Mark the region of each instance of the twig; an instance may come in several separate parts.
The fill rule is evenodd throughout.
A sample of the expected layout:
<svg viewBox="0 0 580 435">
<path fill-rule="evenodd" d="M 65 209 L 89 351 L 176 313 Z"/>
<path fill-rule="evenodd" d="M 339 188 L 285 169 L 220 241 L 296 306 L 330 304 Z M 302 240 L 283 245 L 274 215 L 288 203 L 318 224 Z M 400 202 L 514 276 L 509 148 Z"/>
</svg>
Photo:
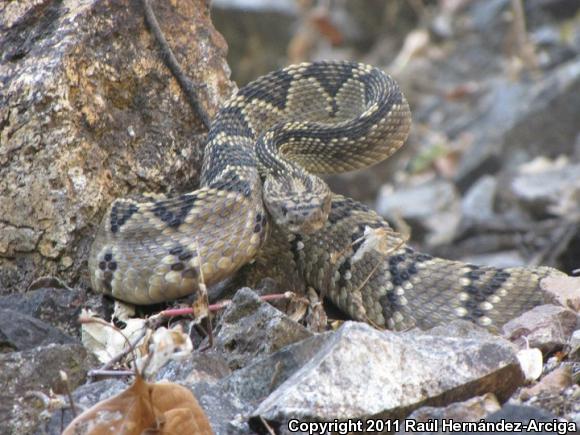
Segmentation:
<svg viewBox="0 0 580 435">
<path fill-rule="evenodd" d="M 177 308 L 164 310 L 158 313 L 158 316 L 165 317 L 173 317 L 191 315 L 195 314 L 193 308 L 189 307 L 185 308 Z M 266 302 L 284 299 L 291 299 L 296 295 L 292 292 L 286 292 L 284 293 L 272 294 L 260 296 L 261 300 Z M 211 312 L 216 312 L 221 310 L 231 305 L 232 301 L 228 299 L 225 299 L 215 304 L 208 305 L 208 310 Z"/>
<path fill-rule="evenodd" d="M 213 347 L 213 328 L 210 315 L 209 308 L 209 302 L 207 288 L 205 284 L 205 281 L 202 264 L 203 265 L 198 242 L 196 237 L 196 248 L 199 267 L 200 272 L 199 289 L 200 304 L 202 309 L 195 315 L 204 315 L 207 325 L 208 346 L 204 349 L 200 349 L 202 352 Z M 191 309 L 195 309 L 198 304 L 194 303 Z"/>
<path fill-rule="evenodd" d="M 71 391 L 68 376 L 66 372 L 62 370 L 60 370 L 60 375 L 62 382 L 63 382 L 66 394 L 69 400 L 70 405 L 73 416 L 74 417 L 78 416 L 78 411 L 74 400 Z"/>
<path fill-rule="evenodd" d="M 45 287 L 51 287 L 65 289 L 69 291 L 75 291 L 70 287 L 62 280 L 57 277 L 53 276 L 43 276 L 36 279 L 30 284 L 26 290 L 27 292 L 33 290 Z"/>
<path fill-rule="evenodd" d="M 150 0 L 142 0 L 142 4 L 145 14 L 145 20 L 149 28 L 160 47 L 162 56 L 165 63 L 177 81 L 185 95 L 188 102 L 194 111 L 202 121 L 206 129 L 209 130 L 211 123 L 207 113 L 201 106 L 196 88 L 200 90 L 201 86 L 196 86 L 185 74 L 181 66 L 177 60 L 162 31 L 150 3 Z"/>
<path fill-rule="evenodd" d="M 569 243 L 576 233 L 576 224 L 574 223 L 555 230 L 554 233 L 553 239 L 544 246 L 542 250 L 535 255 L 527 264 L 531 266 L 538 266 L 542 264 L 550 266 L 554 264 L 557 257 L 565 250 Z"/>
<path fill-rule="evenodd" d="M 117 359 L 110 365 L 111 361 L 105 365 L 104 371 L 105 371 L 127 354 L 132 353 L 133 360 L 136 362 L 137 358 L 134 350 L 136 345 L 143 337 L 146 333 L 146 328 L 141 331 L 138 338 L 134 345 L 121 330 L 115 326 L 101 319 L 92 317 L 84 316 L 79 317 L 79 323 L 84 324 L 97 323 L 107 327 L 110 327 L 121 335 L 127 344 L 128 348 L 112 359 Z M 132 374 L 138 375 L 137 367 L 135 365 L 135 370 Z"/>
<path fill-rule="evenodd" d="M 128 370 L 113 370 L 93 369 L 95 370 L 90 370 L 87 374 L 88 376 L 93 377 L 101 376 L 112 377 L 120 377 L 131 376 L 135 375 L 135 372 Z"/>
<path fill-rule="evenodd" d="M 116 363 L 121 361 L 125 356 L 132 352 L 141 340 L 145 337 L 147 333 L 147 329 L 143 328 L 142 330 L 135 339 L 129 342 L 129 346 L 125 349 L 114 356 L 111 360 L 101 367 L 101 370 L 108 370 L 112 368 Z M 135 356 L 132 357 L 135 358 Z"/>
<path fill-rule="evenodd" d="M 267 430 L 270 435 L 276 435 L 276 433 L 274 430 L 262 416 L 260 416 L 260 420 L 265 429 Z"/>
<path fill-rule="evenodd" d="M 518 53 L 520 57 L 529 69 L 533 69 L 537 68 L 537 61 L 533 46 L 528 37 L 527 32 L 524 8 L 521 0 L 512 0 L 512 8 L 514 15 L 514 31 Z"/>
</svg>

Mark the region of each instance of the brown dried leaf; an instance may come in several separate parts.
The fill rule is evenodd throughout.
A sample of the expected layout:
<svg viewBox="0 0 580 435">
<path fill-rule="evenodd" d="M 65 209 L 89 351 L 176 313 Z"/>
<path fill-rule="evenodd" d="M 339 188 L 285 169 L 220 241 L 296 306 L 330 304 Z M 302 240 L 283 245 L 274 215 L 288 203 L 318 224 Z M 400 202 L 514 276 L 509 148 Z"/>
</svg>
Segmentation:
<svg viewBox="0 0 580 435">
<path fill-rule="evenodd" d="M 73 435 L 77 434 L 98 435 L 118 434 L 125 435 L 138 435 L 147 431 L 156 431 L 161 434 L 192 433 L 205 435 L 213 434 L 208 420 L 192 393 L 184 387 L 171 383 L 148 384 L 141 377 L 137 377 L 133 385 L 123 392 L 109 399 L 98 403 L 74 419 L 64 431 L 62 435 Z"/>
<path fill-rule="evenodd" d="M 151 399 L 157 420 L 160 425 L 160 434 L 190 434 L 209 435 L 213 433 L 207 417 L 201 408 L 190 390 L 177 384 L 168 383 L 158 383 L 149 385 Z"/>
<path fill-rule="evenodd" d="M 311 20 L 314 26 L 322 36 L 326 38 L 333 46 L 338 46 L 343 43 L 344 38 L 342 34 L 338 28 L 331 20 L 329 16 L 325 13 L 315 13 L 311 16 Z"/>
</svg>

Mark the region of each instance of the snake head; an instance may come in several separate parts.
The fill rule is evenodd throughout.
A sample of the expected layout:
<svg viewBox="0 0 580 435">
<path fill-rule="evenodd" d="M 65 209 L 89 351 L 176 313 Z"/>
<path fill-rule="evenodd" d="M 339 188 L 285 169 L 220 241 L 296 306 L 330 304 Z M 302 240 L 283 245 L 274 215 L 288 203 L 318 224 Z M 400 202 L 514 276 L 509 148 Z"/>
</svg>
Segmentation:
<svg viewBox="0 0 580 435">
<path fill-rule="evenodd" d="M 277 176 L 269 175 L 265 178 L 263 188 L 263 197 L 266 207 L 275 223 L 293 233 L 310 234 L 322 228 L 327 220 L 330 210 L 332 193 L 324 181 L 318 177 L 311 174 L 304 173 L 299 176 Z"/>
</svg>

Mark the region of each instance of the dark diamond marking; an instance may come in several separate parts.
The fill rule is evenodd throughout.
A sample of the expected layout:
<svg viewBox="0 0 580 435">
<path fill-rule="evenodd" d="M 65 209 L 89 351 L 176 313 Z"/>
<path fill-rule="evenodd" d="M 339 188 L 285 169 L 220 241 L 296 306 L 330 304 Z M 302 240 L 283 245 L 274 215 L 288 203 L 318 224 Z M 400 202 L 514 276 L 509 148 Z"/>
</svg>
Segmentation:
<svg viewBox="0 0 580 435">
<path fill-rule="evenodd" d="M 251 188 L 250 183 L 246 180 L 240 179 L 238 174 L 233 171 L 229 171 L 220 179 L 208 186 L 217 190 L 224 190 L 229 192 L 233 192 L 240 193 L 247 197 L 249 197 L 251 193 Z"/>
<path fill-rule="evenodd" d="M 174 271 L 181 271 L 185 269 L 184 263 L 178 262 L 171 265 L 171 270 Z"/>
<path fill-rule="evenodd" d="M 232 106 L 230 107 L 226 107 L 221 110 L 218 117 L 213 121 L 211 129 L 208 135 L 208 143 L 215 139 L 218 133 L 225 132 L 235 132 L 236 136 L 253 137 L 252 131 L 249 125 L 246 121 L 246 118 L 239 107 Z"/>
<path fill-rule="evenodd" d="M 183 200 L 184 196 L 179 197 L 180 202 L 175 203 L 175 200 L 165 200 L 156 202 L 151 210 L 155 215 L 157 217 L 164 222 L 170 227 L 177 228 L 184 222 L 189 212 L 193 207 L 197 198 L 195 195 L 191 195 L 187 200 Z"/>
<path fill-rule="evenodd" d="M 178 258 L 181 261 L 186 261 L 192 258 L 193 257 L 193 253 L 189 252 L 184 252 L 179 255 Z"/>
<path fill-rule="evenodd" d="M 185 278 L 189 278 L 194 279 L 198 277 L 198 273 L 196 269 L 194 268 L 190 268 L 185 270 L 182 272 L 182 277 Z"/>
<path fill-rule="evenodd" d="M 478 294 L 479 290 L 478 288 L 472 285 L 469 285 L 465 287 L 465 289 L 469 294 L 474 295 Z"/>
<path fill-rule="evenodd" d="M 486 300 L 486 296 L 483 293 L 479 292 L 473 296 L 474 299 L 479 302 L 484 302 Z"/>
<path fill-rule="evenodd" d="M 134 204 L 125 204 L 115 203 L 112 208 L 110 218 L 110 222 L 111 232 L 116 233 L 127 221 L 132 215 L 138 211 L 138 206 Z"/>
<path fill-rule="evenodd" d="M 332 65 L 334 69 L 337 70 L 335 74 L 325 76 L 325 80 L 319 80 L 324 75 L 320 73 L 328 68 L 324 64 L 314 63 L 308 66 L 302 76 L 306 78 L 315 78 L 328 94 L 335 97 L 340 89 L 346 82 L 348 79 L 352 78 L 353 65 L 347 64 L 348 63 Z"/>
<path fill-rule="evenodd" d="M 467 300 L 465 303 L 465 307 L 471 310 L 475 309 L 477 306 L 477 305 L 476 301 L 472 300 Z"/>
<path fill-rule="evenodd" d="M 177 246 L 169 250 L 169 254 L 173 255 L 177 255 L 182 253 L 183 249 L 183 247 L 181 246 Z"/>
</svg>

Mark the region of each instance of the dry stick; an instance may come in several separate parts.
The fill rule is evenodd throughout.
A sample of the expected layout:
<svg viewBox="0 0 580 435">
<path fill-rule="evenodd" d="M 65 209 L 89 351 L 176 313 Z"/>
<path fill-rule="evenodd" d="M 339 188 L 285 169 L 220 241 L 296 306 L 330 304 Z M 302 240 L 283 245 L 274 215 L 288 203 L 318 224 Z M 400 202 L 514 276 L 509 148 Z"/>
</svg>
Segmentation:
<svg viewBox="0 0 580 435">
<path fill-rule="evenodd" d="M 60 375 L 62 382 L 63 382 L 66 394 L 69 400 L 73 417 L 75 417 L 78 415 L 78 411 L 75 403 L 73 398 L 69 382 L 68 376 L 65 371 L 61 370 L 60 371 Z"/>
<path fill-rule="evenodd" d="M 268 423 L 264 418 L 265 417 L 260 416 L 260 420 L 265 429 L 267 430 L 270 435 L 276 435 L 276 433 L 275 431 Z"/>
<path fill-rule="evenodd" d="M 527 32 L 524 8 L 521 0 L 512 0 L 512 8 L 514 15 L 514 29 L 517 47 L 519 56 L 524 62 L 528 68 L 533 69 L 537 68 L 537 60 L 535 55 L 533 46 L 528 37 Z"/>
<path fill-rule="evenodd" d="M 203 272 L 202 261 L 198 242 L 197 238 L 195 239 L 196 245 L 197 257 L 199 265 L 200 274 L 199 287 L 199 297 L 203 299 L 200 301 L 203 307 L 204 305 L 206 310 L 206 319 L 208 331 L 207 330 L 208 338 L 208 346 L 200 351 L 204 351 L 213 347 L 213 328 L 209 311 L 209 303 L 206 285 Z"/>
<path fill-rule="evenodd" d="M 554 264 L 557 256 L 561 254 L 566 248 L 576 232 L 576 224 L 573 223 L 566 226 L 556 229 L 552 238 L 528 263 L 528 265 L 536 267 L 542 264 L 548 265 L 550 266 Z"/>
<path fill-rule="evenodd" d="M 91 377 L 96 377 L 100 376 L 105 377 L 117 377 L 134 376 L 136 372 L 129 370 L 109 370 L 99 369 L 90 370 L 87 375 Z"/>
<path fill-rule="evenodd" d="M 208 131 L 211 123 L 208 115 L 201 105 L 196 90 L 201 88 L 201 86 L 196 86 L 185 74 L 167 41 L 160 27 L 149 0 L 142 0 L 142 4 L 145 14 L 145 19 L 149 28 L 160 47 L 163 60 L 177 81 L 184 93 L 189 104 L 202 121 Z"/>
<path fill-rule="evenodd" d="M 138 340 L 136 340 L 134 344 L 130 341 L 120 329 L 113 325 L 101 319 L 91 317 L 81 316 L 79 320 L 80 324 L 84 324 L 97 323 L 107 327 L 111 328 L 120 334 L 128 345 L 128 350 L 121 352 L 121 354 L 115 356 L 114 359 L 120 360 L 121 358 L 129 353 L 132 353 L 133 359 L 136 363 L 137 359 L 134 350 L 136 345 L 143 337 L 146 333 L 146 329 L 144 328 L 139 335 Z M 111 361 L 105 365 L 102 371 L 106 371 Z M 136 375 L 138 374 L 137 367 L 132 373 Z M 95 371 L 91 371 L 86 375 L 90 376 Z M 115 363 L 115 360 L 111 365 Z"/>
<path fill-rule="evenodd" d="M 195 314 L 193 308 L 189 307 L 185 308 L 179 308 L 169 309 L 161 311 L 158 315 L 164 317 L 172 317 L 190 315 Z M 267 302 L 272 301 L 284 299 L 291 299 L 296 295 L 292 292 L 286 292 L 284 293 L 272 294 L 268 295 L 260 296 L 260 300 Z M 230 299 L 225 299 L 215 304 L 208 305 L 208 310 L 211 312 L 216 312 L 225 308 L 232 304 Z"/>
</svg>

